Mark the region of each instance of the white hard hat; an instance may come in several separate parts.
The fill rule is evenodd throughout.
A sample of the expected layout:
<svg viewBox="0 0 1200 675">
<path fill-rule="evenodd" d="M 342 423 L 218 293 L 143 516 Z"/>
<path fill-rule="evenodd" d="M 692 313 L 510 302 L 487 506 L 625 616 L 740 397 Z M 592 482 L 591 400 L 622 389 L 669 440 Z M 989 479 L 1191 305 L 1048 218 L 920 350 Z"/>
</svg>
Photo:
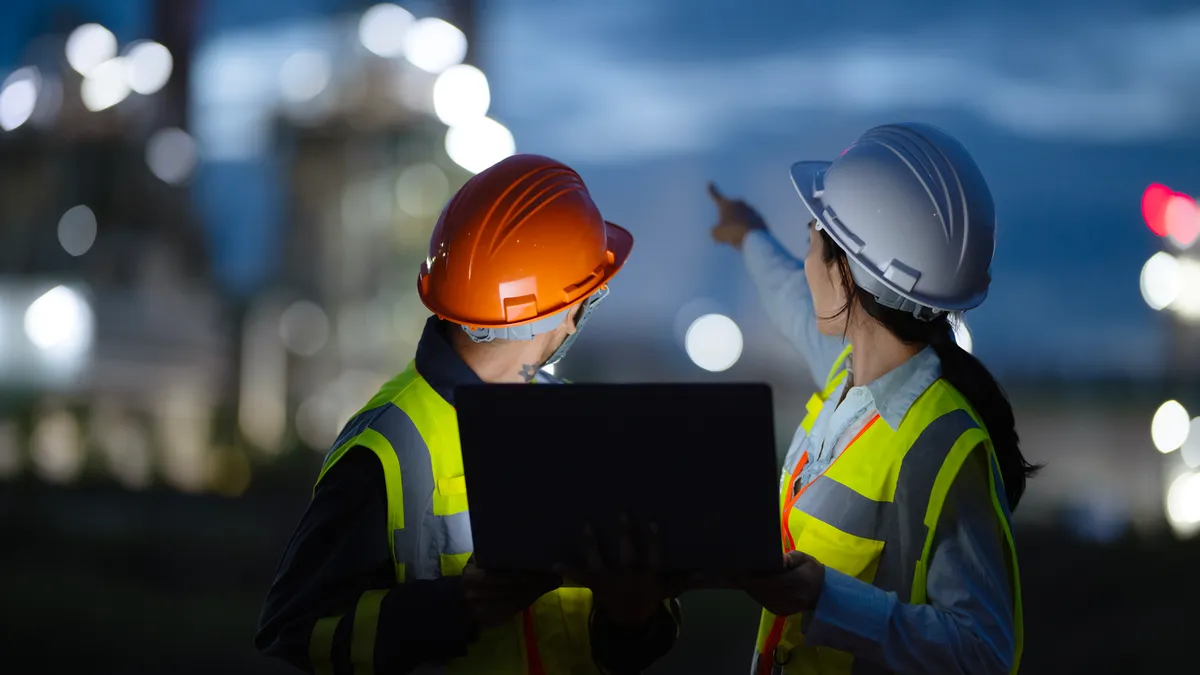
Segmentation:
<svg viewBox="0 0 1200 675">
<path fill-rule="evenodd" d="M 987 294 L 995 242 L 995 208 L 985 178 L 964 147 L 945 131 L 923 123 L 882 125 L 868 131 L 833 162 L 807 161 L 792 165 L 791 180 L 818 224 L 847 255 L 855 283 L 873 294 L 884 305 L 930 320 L 941 313 L 971 309 L 982 303 Z"/>
</svg>

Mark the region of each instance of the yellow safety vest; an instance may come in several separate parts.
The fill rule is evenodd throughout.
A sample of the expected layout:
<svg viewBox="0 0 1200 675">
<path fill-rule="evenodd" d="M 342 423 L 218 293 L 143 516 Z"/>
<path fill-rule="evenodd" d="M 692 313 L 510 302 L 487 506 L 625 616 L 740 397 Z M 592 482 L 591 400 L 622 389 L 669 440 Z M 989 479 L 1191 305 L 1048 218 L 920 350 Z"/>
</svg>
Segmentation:
<svg viewBox="0 0 1200 675">
<path fill-rule="evenodd" d="M 902 603 L 926 603 L 926 575 L 936 526 L 947 494 L 961 466 L 976 447 L 985 447 L 989 457 L 991 497 L 1011 560 L 1014 617 L 1015 649 L 1012 673 L 1017 672 L 1023 647 L 1022 606 L 1016 552 L 1012 537 L 1003 488 L 989 435 L 967 400 L 944 379 L 936 380 L 914 403 L 897 429 L 875 418 L 822 474 L 805 486 L 798 499 L 789 493 L 790 481 L 785 480 L 780 505 L 795 504 L 781 515 L 786 525 L 782 532 L 783 546 L 809 554 L 827 566 L 897 594 Z M 780 618 L 764 610 L 760 622 L 753 673 L 826 675 L 885 671 L 871 663 L 855 663 L 852 654 L 827 648 L 805 646 L 801 615 Z M 846 377 L 845 360 L 851 350 L 849 345 L 836 360 L 822 391 L 811 398 L 802 426 L 808 433 L 827 400 Z"/>
<path fill-rule="evenodd" d="M 473 551 L 466 488 L 455 409 L 430 387 L 411 362 L 406 370 L 384 386 L 348 425 L 326 460 L 317 482 L 351 447 L 367 447 L 377 455 L 384 469 L 388 510 L 387 538 L 392 555 L 397 583 L 459 575 Z M 564 587 L 543 596 L 528 610 L 505 625 L 485 630 L 462 657 L 433 672 L 503 675 L 601 674 L 591 657 L 589 630 L 592 596 L 588 589 Z M 358 675 L 359 665 L 373 663 L 379 607 L 386 589 L 366 592 L 358 603 L 353 616 L 351 655 Z M 322 652 L 327 659 L 338 617 L 320 620 L 313 632 L 314 658 Z M 432 488 L 432 512 L 422 502 L 427 492 L 406 501 L 403 486 L 421 484 Z M 404 451 L 425 450 L 411 435 L 417 433 L 428 451 L 427 456 L 405 456 Z"/>
</svg>

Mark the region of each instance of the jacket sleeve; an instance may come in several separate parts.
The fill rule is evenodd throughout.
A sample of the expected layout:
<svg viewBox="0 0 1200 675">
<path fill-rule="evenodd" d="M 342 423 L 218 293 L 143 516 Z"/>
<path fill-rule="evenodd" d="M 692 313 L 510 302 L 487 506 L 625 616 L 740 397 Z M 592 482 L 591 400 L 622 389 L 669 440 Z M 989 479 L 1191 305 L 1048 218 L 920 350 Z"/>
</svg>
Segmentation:
<svg viewBox="0 0 1200 675">
<path fill-rule="evenodd" d="M 808 644 L 844 650 L 901 674 L 935 673 L 982 675 L 1008 675 L 1015 657 L 1012 593 L 1009 566 L 1002 534 L 991 501 L 985 453 L 976 451 L 965 462 L 953 484 L 940 517 L 927 576 L 928 605 L 900 603 L 897 596 L 827 567 L 824 587 L 805 633 Z"/>
<path fill-rule="evenodd" d="M 335 675 L 360 671 L 362 666 L 373 665 L 375 672 L 408 673 L 423 663 L 441 661 L 463 654 L 475 634 L 457 576 L 397 585 L 386 536 L 387 506 L 382 467 L 370 449 L 354 448 L 327 472 L 319 484 L 284 553 L 263 608 L 255 643 L 258 649 L 310 673 Z"/>
<path fill-rule="evenodd" d="M 681 618 L 680 605 L 678 599 L 671 599 L 664 602 L 662 607 L 644 627 L 631 629 L 611 623 L 601 613 L 593 611 L 590 622 L 590 630 L 593 659 L 602 670 L 610 675 L 626 675 L 640 673 L 669 652 L 678 637 Z"/>
<path fill-rule="evenodd" d="M 767 231 L 755 230 L 748 233 L 743 243 L 742 251 L 744 262 L 757 290 L 768 317 L 780 332 L 803 356 L 818 387 L 823 387 L 829 372 L 846 343 L 839 336 L 826 336 L 819 332 L 812 297 L 804 271 L 804 263 L 790 255 Z"/>
</svg>

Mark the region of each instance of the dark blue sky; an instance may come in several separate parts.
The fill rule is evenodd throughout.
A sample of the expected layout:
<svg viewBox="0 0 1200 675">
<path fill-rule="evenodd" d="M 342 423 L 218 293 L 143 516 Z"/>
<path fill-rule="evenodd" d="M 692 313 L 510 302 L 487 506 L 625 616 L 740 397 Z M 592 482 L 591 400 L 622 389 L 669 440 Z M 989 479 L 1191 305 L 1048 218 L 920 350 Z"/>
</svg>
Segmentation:
<svg viewBox="0 0 1200 675">
<path fill-rule="evenodd" d="M 494 116 L 513 130 L 519 149 L 553 155 L 581 169 L 607 216 L 632 228 L 639 244 L 596 328 L 670 339 L 677 309 L 694 298 L 710 297 L 751 331 L 768 330 L 737 257 L 711 246 L 705 233 L 713 217 L 702 188 L 709 178 L 758 205 L 772 223 L 799 227 L 805 221 L 785 173 L 793 160 L 833 156 L 873 123 L 922 118 L 948 128 L 971 149 L 992 184 L 1001 219 L 992 295 L 969 319 L 979 355 L 1000 369 L 1071 372 L 1123 371 L 1152 372 L 1158 368 L 1162 317 L 1144 306 L 1138 288 L 1139 267 L 1161 245 L 1140 222 L 1139 195 L 1152 180 L 1200 194 L 1200 76 L 1200 13 L 1188 2 L 1068 0 L 1046 9 L 1031 0 L 975 2 L 737 2 L 730 0 L 615 0 L 611 2 L 548 0 L 482 0 L 478 59 L 492 83 Z M 202 33 L 207 36 L 271 20 L 353 9 L 356 3 L 333 0 L 208 0 Z M 42 1 L 10 0 L 0 27 L 0 68 L 17 63 L 20 43 L 46 26 Z M 103 21 L 123 42 L 146 35 L 145 1 L 74 0 L 82 18 Z M 219 239 L 229 259 L 269 232 Z M 247 223 L 265 220 L 253 195 L 245 195 Z M 264 174 L 238 184 L 271 186 Z"/>
<path fill-rule="evenodd" d="M 580 168 L 610 216 L 634 229 L 640 244 L 620 282 L 638 293 L 615 293 L 604 323 L 630 312 L 643 325 L 668 330 L 678 305 L 695 296 L 713 296 L 750 330 L 766 329 L 736 257 L 714 249 L 704 237 L 712 216 L 702 188 L 708 177 L 759 205 L 770 221 L 799 227 L 807 220 L 786 176 L 793 160 L 832 157 L 870 125 L 919 118 L 947 127 L 969 147 L 989 179 L 998 205 L 1000 227 L 992 293 L 984 307 L 968 315 L 978 353 L 998 368 L 1069 373 L 1155 371 L 1161 362 L 1162 317 L 1144 306 L 1138 286 L 1140 266 L 1161 244 L 1140 221 L 1140 193 L 1154 180 L 1191 193 L 1200 192 L 1200 129 L 1192 121 L 1200 110 L 1200 14 L 1183 3 L 1061 2 L 1046 10 L 1030 2 L 877 2 L 864 3 L 665 1 L 650 3 L 568 3 L 541 1 L 490 3 L 485 62 L 496 92 L 494 112 L 513 129 L 520 149 L 554 155 Z"/>
</svg>

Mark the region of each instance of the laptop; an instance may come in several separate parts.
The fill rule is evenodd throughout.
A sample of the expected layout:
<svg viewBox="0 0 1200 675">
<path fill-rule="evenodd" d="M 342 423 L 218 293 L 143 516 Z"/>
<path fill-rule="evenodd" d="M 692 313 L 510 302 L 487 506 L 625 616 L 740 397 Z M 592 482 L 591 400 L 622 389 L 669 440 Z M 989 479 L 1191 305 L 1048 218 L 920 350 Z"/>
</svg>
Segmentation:
<svg viewBox="0 0 1200 675">
<path fill-rule="evenodd" d="M 605 558 L 613 561 L 619 515 L 626 511 L 634 521 L 658 524 L 662 565 L 665 572 L 765 572 L 780 569 L 782 556 L 775 443 L 771 389 L 766 384 L 577 384 L 561 386 L 488 384 L 457 387 L 455 395 L 476 563 L 485 569 L 548 570 L 575 552 L 585 518 L 595 523 Z"/>
</svg>

